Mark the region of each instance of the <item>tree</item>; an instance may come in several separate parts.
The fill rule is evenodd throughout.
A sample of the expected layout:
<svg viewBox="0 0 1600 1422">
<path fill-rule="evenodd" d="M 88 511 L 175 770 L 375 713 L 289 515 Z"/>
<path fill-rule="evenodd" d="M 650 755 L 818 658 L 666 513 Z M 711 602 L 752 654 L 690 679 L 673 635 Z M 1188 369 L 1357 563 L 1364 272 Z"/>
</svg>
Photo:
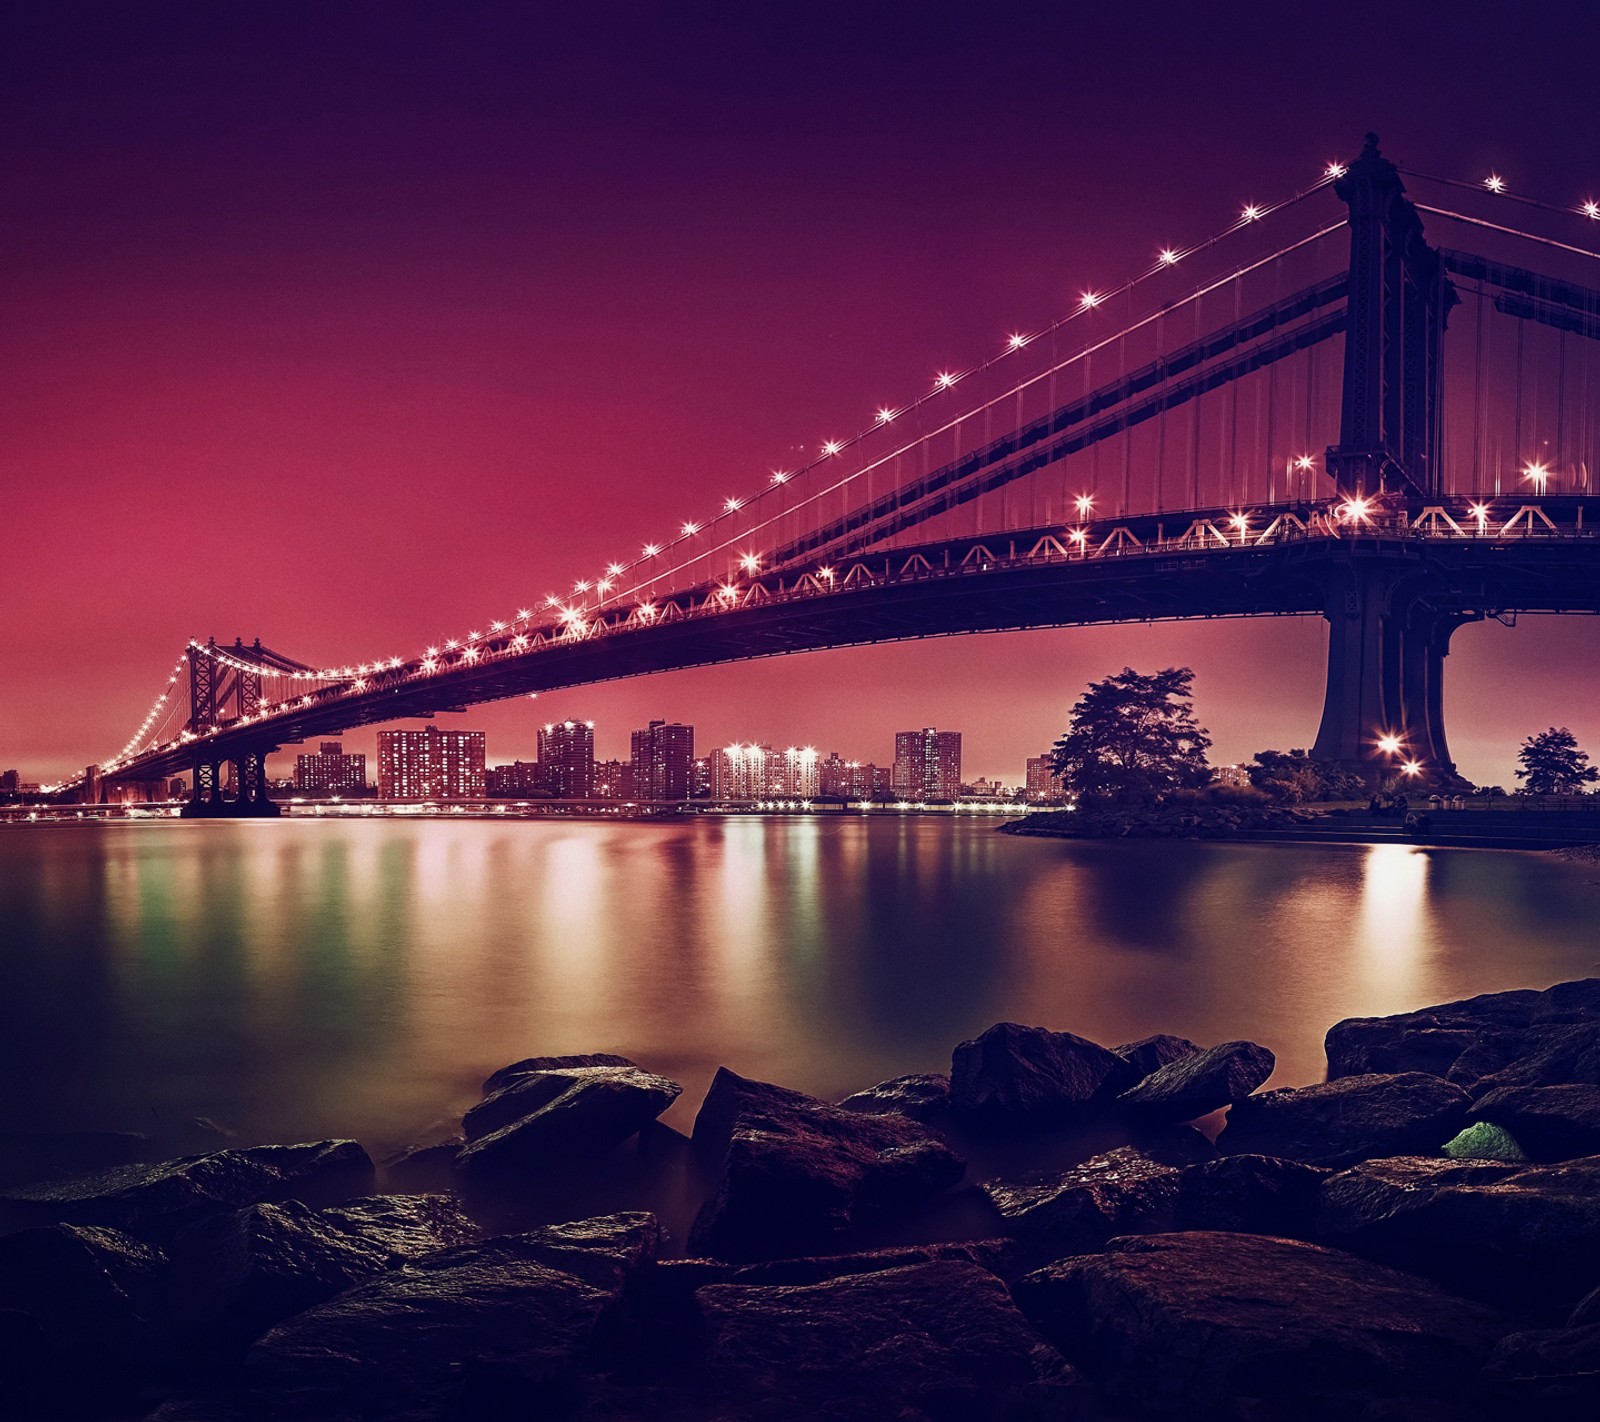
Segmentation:
<svg viewBox="0 0 1600 1422">
<path fill-rule="evenodd" d="M 1051 748 L 1051 767 L 1068 788 L 1080 796 L 1127 797 L 1158 795 L 1173 789 L 1202 786 L 1210 781 L 1210 771 L 1205 754 L 1212 741 L 1195 720 L 1189 698 L 1194 673 L 1188 668 L 1169 668 L 1146 676 L 1126 667 L 1122 673 L 1091 684 L 1072 709 L 1068 730 Z"/>
<path fill-rule="evenodd" d="M 1367 796 L 1367 784 L 1358 776 L 1336 765 L 1313 761 L 1306 749 L 1292 749 L 1288 751 L 1265 750 L 1258 752 L 1246 770 L 1250 783 L 1280 801 L 1291 804 L 1315 801 L 1362 799 Z"/>
<path fill-rule="evenodd" d="M 1519 751 L 1517 777 L 1525 782 L 1520 793 L 1535 795 L 1582 793 L 1586 785 L 1600 779 L 1600 769 L 1590 765 L 1588 755 L 1578 748 L 1575 737 L 1569 729 L 1551 727 L 1547 731 L 1528 737 Z"/>
</svg>

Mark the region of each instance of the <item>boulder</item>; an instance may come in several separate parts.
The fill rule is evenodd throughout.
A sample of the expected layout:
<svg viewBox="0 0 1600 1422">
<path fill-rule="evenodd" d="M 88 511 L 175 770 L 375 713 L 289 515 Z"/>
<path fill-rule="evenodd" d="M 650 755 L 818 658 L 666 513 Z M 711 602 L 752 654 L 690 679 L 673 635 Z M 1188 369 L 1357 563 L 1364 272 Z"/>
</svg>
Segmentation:
<svg viewBox="0 0 1600 1422">
<path fill-rule="evenodd" d="M 757 1417 L 900 1418 L 993 1418 L 1033 1392 L 1068 1387 L 1072 1374 L 1057 1353 L 1034 1332 L 1012 1302 L 1003 1284 L 986 1270 L 960 1262 L 934 1262 L 798 1286 L 711 1285 L 697 1293 L 707 1332 L 706 1362 L 715 1389 Z M 721 1409 L 699 1415 L 729 1415 Z"/>
<path fill-rule="evenodd" d="M 1594 1285 L 1600 1253 L 1600 1156 L 1548 1166 L 1417 1157 L 1370 1161 L 1331 1176 L 1322 1187 L 1318 1218 L 1319 1239 L 1388 1264 L 1428 1275 L 1463 1293 L 1547 1315 L 1552 1309 L 1566 1310 Z"/>
<path fill-rule="evenodd" d="M 1344 1077 L 1322 1084 L 1271 1091 L 1239 1101 L 1232 1109 L 1217 1143 L 1222 1152 L 1270 1155 L 1335 1167 L 1365 1159 L 1436 1151 L 1464 1126 L 1469 1100 L 1464 1090 L 1428 1073 L 1409 1072 L 1396 1075 L 1374 1074 Z"/>
<path fill-rule="evenodd" d="M 541 1167 L 571 1156 L 600 1156 L 654 1121 L 682 1092 L 677 1083 L 631 1066 L 599 1065 L 529 1073 L 507 1083 L 467 1115 L 464 1122 L 469 1142 L 456 1154 L 456 1170 L 469 1179 Z"/>
<path fill-rule="evenodd" d="M 491 1095 L 518 1078 L 536 1073 L 595 1067 L 638 1067 L 637 1063 L 627 1057 L 605 1053 L 532 1057 L 515 1062 L 492 1073 L 485 1081 L 482 1089 L 485 1096 Z"/>
<path fill-rule="evenodd" d="M 588 1358 L 597 1325 L 619 1297 L 629 1275 L 657 1252 L 660 1231 L 651 1215 L 618 1215 L 483 1241 L 422 1256 L 284 1322 L 261 1338 L 248 1353 L 244 1372 L 259 1409 L 276 1403 L 279 1412 L 245 1410 L 245 1415 L 284 1415 L 284 1398 L 293 1397 L 296 1415 L 381 1418 L 388 1422 L 421 1422 L 444 1416 L 559 1416 Z"/>
<path fill-rule="evenodd" d="M 746 1079 L 720 1068 L 696 1118 L 693 1142 L 702 1159 L 721 1165 L 716 1191 L 702 1209 L 690 1235 L 690 1248 L 730 1260 L 824 1253 L 852 1226 L 943 1192 L 960 1181 L 965 1163 L 924 1127 L 899 1115 L 874 1115 L 848 1111 L 787 1088 Z"/>
<path fill-rule="evenodd" d="M 834 1279 L 930 1263 L 967 1263 L 1004 1277 L 1014 1267 L 1017 1246 L 1012 1239 L 997 1239 L 952 1241 L 860 1251 L 837 1255 L 779 1259 L 737 1266 L 721 1265 L 724 1274 L 712 1282 L 758 1285 L 809 1285 Z"/>
<path fill-rule="evenodd" d="M 1600 1322 L 1600 1287 L 1597 1287 L 1580 1300 L 1567 1320 L 1567 1327 L 1572 1328 Z"/>
<path fill-rule="evenodd" d="M 456 1159 L 465 1139 L 458 1136 L 434 1144 L 413 1146 L 388 1155 L 381 1163 L 382 1179 L 385 1185 L 398 1191 L 422 1193 L 449 1188 L 453 1182 Z"/>
<path fill-rule="evenodd" d="M 1276 1063 L 1272 1051 L 1249 1041 L 1234 1041 L 1178 1057 L 1159 1068 L 1119 1096 L 1117 1101 L 1147 1117 L 1178 1122 L 1192 1120 L 1248 1097 L 1270 1077 Z"/>
<path fill-rule="evenodd" d="M 312 1197 L 330 1200 L 355 1193 L 372 1182 L 373 1162 L 357 1142 L 328 1140 L 312 1144 L 231 1149 L 151 1164 L 121 1166 L 65 1180 L 12 1188 L 0 1195 L 0 1202 L 35 1218 L 121 1229 L 136 1235 L 161 1238 L 203 1214 L 271 1200 Z"/>
<path fill-rule="evenodd" d="M 1312 1237 L 1321 1184 L 1331 1171 L 1297 1161 L 1243 1153 L 1195 1165 L 1181 1171 L 1174 1211 L 1177 1227 L 1183 1230 L 1229 1231 L 1296 1238 Z"/>
<path fill-rule="evenodd" d="M 179 1234 L 172 1247 L 175 1285 L 197 1332 L 212 1346 L 244 1345 L 272 1326 L 406 1260 L 473 1240 L 479 1231 L 449 1196 L 373 1196 L 317 1211 L 299 1202 L 264 1203 L 202 1221 Z"/>
<path fill-rule="evenodd" d="M 29 1183 L 150 1160 L 157 1151 L 156 1143 L 147 1135 L 125 1132 L 36 1132 L 0 1131 L 0 1186 Z"/>
<path fill-rule="evenodd" d="M 1518 1332 L 1502 1339 L 1485 1367 L 1485 1377 L 1515 1410 L 1511 1415 L 1547 1418 L 1592 1418 L 1600 1412 L 1600 1322 L 1566 1329 Z"/>
<path fill-rule="evenodd" d="M 1125 1060 L 1143 1078 L 1173 1062 L 1202 1050 L 1197 1044 L 1185 1038 L 1169 1034 L 1156 1034 L 1112 1048 L 1113 1053 Z"/>
<path fill-rule="evenodd" d="M 13 1325 L 14 1338 L 36 1337 L 39 1345 L 25 1363 L 33 1388 L 43 1387 L 59 1405 L 90 1410 L 130 1396 L 166 1356 L 165 1311 L 168 1260 L 162 1252 L 111 1228 L 56 1225 L 23 1230 L 0 1238 L 0 1305 L 30 1321 Z M 5 1398 L 5 1381 L 0 1378 L 0 1400 Z"/>
<path fill-rule="evenodd" d="M 1127 1060 L 1099 1045 L 1071 1033 L 1002 1022 L 956 1047 L 952 1059 L 950 1098 L 954 1113 L 974 1123 L 1000 1127 L 1050 1123 L 1092 1104 L 1106 1101 L 1136 1082 L 1139 1072 Z"/>
<path fill-rule="evenodd" d="M 1208 1416 L 1237 1399 L 1306 1401 L 1320 1394 L 1414 1398 L 1471 1397 L 1478 1369 L 1509 1324 L 1496 1310 L 1448 1294 L 1425 1281 L 1311 1243 L 1234 1233 L 1191 1232 L 1112 1240 L 1104 1253 L 1067 1259 L 1024 1277 L 1014 1291 L 1023 1310 L 1071 1360 L 1089 1368 L 1112 1400 L 1141 1414 L 1177 1412 Z M 1333 1415 L 1360 1415 L 1355 1406 Z"/>
<path fill-rule="evenodd" d="M 1556 1161 L 1600 1153 L 1600 1086 L 1586 1083 L 1568 1083 L 1551 1086 L 1503 1087 L 1490 1091 L 1473 1102 L 1469 1115 L 1474 1121 L 1493 1123 L 1511 1134 L 1531 1158 L 1540 1161 Z"/>
<path fill-rule="evenodd" d="M 1122 1147 L 1095 1157 L 1067 1171 L 1020 1182 L 993 1181 L 980 1187 L 996 1206 L 1008 1233 L 1026 1243 L 1035 1257 L 1053 1258 L 1099 1249 L 1114 1235 L 1170 1230 L 1180 1173 L 1177 1167 L 1152 1159 L 1135 1148 Z"/>
<path fill-rule="evenodd" d="M 1573 1024 L 1534 1027 L 1521 1038 L 1519 1053 L 1512 1060 L 1480 1075 L 1469 1086 L 1472 1095 L 1477 1098 L 1501 1089 L 1547 1087 L 1568 1084 L 1600 1085 L 1600 1020 Z"/>
<path fill-rule="evenodd" d="M 1471 1124 L 1443 1145 L 1441 1153 L 1452 1159 L 1471 1159 L 1490 1160 L 1514 1163 L 1527 1163 L 1528 1157 L 1514 1137 L 1503 1128 L 1483 1120 Z"/>
<path fill-rule="evenodd" d="M 950 1115 L 950 1078 L 946 1075 L 921 1073 L 896 1077 L 846 1097 L 838 1103 L 841 1109 L 875 1115 L 899 1115 L 928 1124 L 943 1123 Z"/>
</svg>

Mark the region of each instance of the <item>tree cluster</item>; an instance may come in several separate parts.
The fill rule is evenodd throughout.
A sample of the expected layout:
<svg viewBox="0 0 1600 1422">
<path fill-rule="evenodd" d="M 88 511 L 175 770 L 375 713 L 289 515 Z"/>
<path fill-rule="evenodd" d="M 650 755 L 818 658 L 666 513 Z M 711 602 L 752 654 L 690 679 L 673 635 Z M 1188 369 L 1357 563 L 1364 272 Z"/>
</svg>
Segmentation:
<svg viewBox="0 0 1600 1422">
<path fill-rule="evenodd" d="M 1152 799 L 1174 790 L 1205 786 L 1212 776 L 1205 754 L 1212 742 L 1194 716 L 1190 695 L 1194 673 L 1188 668 L 1168 668 L 1146 675 L 1126 667 L 1121 673 L 1091 684 L 1072 709 L 1068 729 L 1050 751 L 1051 768 L 1068 790 L 1081 798 L 1120 800 Z"/>
<path fill-rule="evenodd" d="M 1307 750 L 1298 748 L 1286 751 L 1266 750 L 1257 752 L 1246 771 L 1251 785 L 1264 792 L 1277 802 L 1291 805 L 1311 802 L 1362 799 L 1367 798 L 1368 788 L 1360 776 L 1334 765 L 1313 761 Z"/>
<path fill-rule="evenodd" d="M 1517 793 L 1528 795 L 1583 794 L 1587 786 L 1600 779 L 1600 770 L 1590 764 L 1588 754 L 1578 747 L 1574 734 L 1567 727 L 1552 728 L 1528 737 L 1519 750 L 1516 777 L 1524 782 Z"/>
</svg>

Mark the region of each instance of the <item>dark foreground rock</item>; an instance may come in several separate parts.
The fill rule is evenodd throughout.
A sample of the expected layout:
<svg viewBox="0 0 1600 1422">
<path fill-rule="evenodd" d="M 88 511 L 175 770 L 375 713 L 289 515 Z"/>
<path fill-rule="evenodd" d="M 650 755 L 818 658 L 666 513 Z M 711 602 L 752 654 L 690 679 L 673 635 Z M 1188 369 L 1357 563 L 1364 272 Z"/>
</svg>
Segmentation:
<svg viewBox="0 0 1600 1422">
<path fill-rule="evenodd" d="M 679 1084 L 631 1064 L 607 1064 L 529 1071 L 512 1077 L 463 1118 L 468 1143 L 456 1155 L 455 1166 L 469 1180 L 558 1165 L 564 1158 L 600 1156 L 650 1124 L 682 1093 Z"/>
<path fill-rule="evenodd" d="M 1177 1060 L 1196 1054 L 1202 1050 L 1197 1044 L 1185 1038 L 1169 1034 L 1155 1034 L 1150 1036 L 1112 1048 L 1114 1053 L 1125 1060 L 1143 1078 Z"/>
<path fill-rule="evenodd" d="M 1600 1412 L 1600 1323 L 1564 1329 L 1526 1331 L 1503 1338 L 1485 1369 L 1486 1377 L 1519 1417 L 1591 1419 Z"/>
<path fill-rule="evenodd" d="M 264 1336 L 247 1355 L 243 1388 L 173 1400 L 155 1416 L 164 1419 L 224 1419 L 257 1422 L 292 1417 L 308 1422 L 436 1422 L 440 1418 L 558 1417 L 569 1410 L 592 1356 L 596 1330 L 634 1272 L 656 1256 L 660 1231 L 649 1215 L 617 1215 L 506 1236 L 420 1257 L 287 1321 Z"/>
<path fill-rule="evenodd" d="M 693 1141 L 703 1159 L 720 1164 L 719 1182 L 697 1218 L 689 1242 L 693 1250 L 729 1259 L 749 1259 L 796 1254 L 819 1254 L 855 1225 L 938 1194 L 961 1181 L 965 1163 L 921 1125 L 900 1116 L 860 1114 L 781 1087 L 749 1080 L 720 1068 L 696 1119 Z"/>
<path fill-rule="evenodd" d="M 1112 1236 L 1171 1229 L 1180 1173 L 1174 1166 L 1157 1161 L 1133 1148 L 1120 1148 L 1095 1157 L 1072 1169 L 1020 1182 L 993 1181 L 980 1187 L 996 1206 L 1008 1234 L 1026 1243 L 1036 1258 L 1053 1258 L 1100 1249 Z"/>
<path fill-rule="evenodd" d="M 1341 1166 L 1372 1157 L 1407 1155 L 1436 1151 L 1465 1125 L 1469 1099 L 1463 1090 L 1428 1073 L 1412 1072 L 1395 1075 L 1370 1074 L 1299 1088 L 1284 1088 L 1248 1098 L 1234 1105 L 1217 1143 L 1223 1152 L 1271 1155 L 1327 1166 Z"/>
<path fill-rule="evenodd" d="M 1321 1184 L 1331 1171 L 1296 1161 L 1259 1155 L 1239 1154 L 1191 1166 L 1181 1173 L 1174 1210 L 1177 1227 L 1183 1230 L 1231 1231 L 1297 1238 L 1313 1237 Z"/>
<path fill-rule="evenodd" d="M 160 1152 L 154 1139 L 142 1133 L 89 1131 L 37 1132 L 4 1131 L 0 1133 L 0 1186 L 24 1184 L 100 1170 L 126 1164 L 148 1161 Z"/>
<path fill-rule="evenodd" d="M 1118 1054 L 1074 1034 L 1002 1022 L 956 1047 L 952 1059 L 950 1098 L 952 1110 L 971 1124 L 1005 1128 L 1046 1123 L 1064 1118 L 1090 1104 L 1106 1101 L 1137 1082 L 1138 1070 Z"/>
<path fill-rule="evenodd" d="M 1425 1281 L 1313 1244 L 1241 1234 L 1194 1232 L 1114 1240 L 1106 1253 L 1067 1259 L 1025 1277 L 1015 1291 L 1023 1310 L 1068 1357 L 1094 1375 L 1114 1401 L 1142 1412 L 1204 1415 L 1237 1399 L 1350 1398 L 1343 1415 L 1359 1415 L 1361 1398 L 1472 1398 L 1479 1368 L 1510 1325 L 1496 1310 L 1452 1296 Z"/>
<path fill-rule="evenodd" d="M 1506 1045 L 1497 1043 L 1494 1055 L 1481 1063 L 1483 1069 L 1474 1071 L 1469 1086 L 1472 1096 L 1480 1097 L 1501 1089 L 1547 1087 L 1565 1084 L 1600 1085 L 1600 1020 L 1531 1028 L 1517 1040 L 1514 1056 Z M 1452 1073 L 1460 1072 L 1460 1060 Z"/>
<path fill-rule="evenodd" d="M 1072 1374 L 1061 1358 L 1024 1320 L 1000 1281 L 984 1269 L 961 1262 L 936 1262 L 791 1287 L 718 1285 L 702 1288 L 697 1296 L 707 1329 L 707 1366 L 716 1392 L 745 1399 L 755 1416 L 863 1418 L 995 1418 L 1029 1391 L 1058 1393 L 1070 1387 Z"/>
<path fill-rule="evenodd" d="M 1190 1121 L 1250 1096 L 1271 1076 L 1276 1063 L 1272 1051 L 1249 1041 L 1233 1041 L 1175 1058 L 1117 1097 L 1120 1104 L 1152 1119 L 1177 1122 Z"/>
<path fill-rule="evenodd" d="M 950 1078 L 946 1075 L 921 1073 L 896 1077 L 846 1097 L 838 1103 L 842 1109 L 873 1115 L 900 1115 L 927 1124 L 944 1123 L 950 1116 Z"/>
<path fill-rule="evenodd" d="M 356 1141 L 329 1141 L 310 1144 L 232 1149 L 151 1164 L 121 1166 L 70 1179 L 14 1188 L 0 1195 L 0 1204 L 33 1219 L 117 1228 L 142 1237 L 161 1238 L 203 1214 L 270 1200 L 314 1197 L 329 1201 L 370 1187 L 374 1164 Z"/>
<path fill-rule="evenodd" d="M 1489 1091 L 1475 1101 L 1469 1114 L 1473 1120 L 1489 1122 L 1506 1129 L 1533 1161 L 1557 1161 L 1600 1153 L 1600 1086 L 1581 1082 L 1546 1086 L 1505 1087 Z"/>
<path fill-rule="evenodd" d="M 1331 1176 L 1322 1187 L 1318 1224 L 1320 1238 L 1398 1267 L 1423 1273 L 1465 1293 L 1546 1315 L 1569 1308 L 1600 1279 L 1600 1156 L 1555 1165 L 1524 1167 L 1496 1162 L 1411 1158 L 1370 1161 Z"/>
</svg>

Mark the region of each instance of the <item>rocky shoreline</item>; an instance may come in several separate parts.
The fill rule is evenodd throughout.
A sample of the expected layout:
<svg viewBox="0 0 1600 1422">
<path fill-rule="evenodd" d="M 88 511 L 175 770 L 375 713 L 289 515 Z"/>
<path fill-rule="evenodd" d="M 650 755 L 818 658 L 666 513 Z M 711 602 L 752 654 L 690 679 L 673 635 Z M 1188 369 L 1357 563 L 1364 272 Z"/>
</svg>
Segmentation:
<svg viewBox="0 0 1600 1422">
<path fill-rule="evenodd" d="M 901 1076 L 833 1103 L 719 1070 L 686 1138 L 657 1121 L 681 1088 L 620 1056 L 530 1057 L 492 1074 L 456 1138 L 376 1164 L 354 1140 L 223 1150 L 154 1161 L 143 1137 L 63 1134 L 5 1141 L 0 1234 L 0 1417 L 208 1422 L 559 1419 L 899 1419 L 903 1422 L 1181 1417 L 1245 1419 L 1589 1418 L 1600 1403 L 1600 979 L 1491 995 L 1329 1029 L 1325 1083 L 1265 1091 L 1274 1055 L 1251 1041 L 1203 1047 L 1165 1034 L 1109 1049 L 1067 1032 L 1003 1023 L 954 1049 L 950 1074 Z"/>
</svg>

